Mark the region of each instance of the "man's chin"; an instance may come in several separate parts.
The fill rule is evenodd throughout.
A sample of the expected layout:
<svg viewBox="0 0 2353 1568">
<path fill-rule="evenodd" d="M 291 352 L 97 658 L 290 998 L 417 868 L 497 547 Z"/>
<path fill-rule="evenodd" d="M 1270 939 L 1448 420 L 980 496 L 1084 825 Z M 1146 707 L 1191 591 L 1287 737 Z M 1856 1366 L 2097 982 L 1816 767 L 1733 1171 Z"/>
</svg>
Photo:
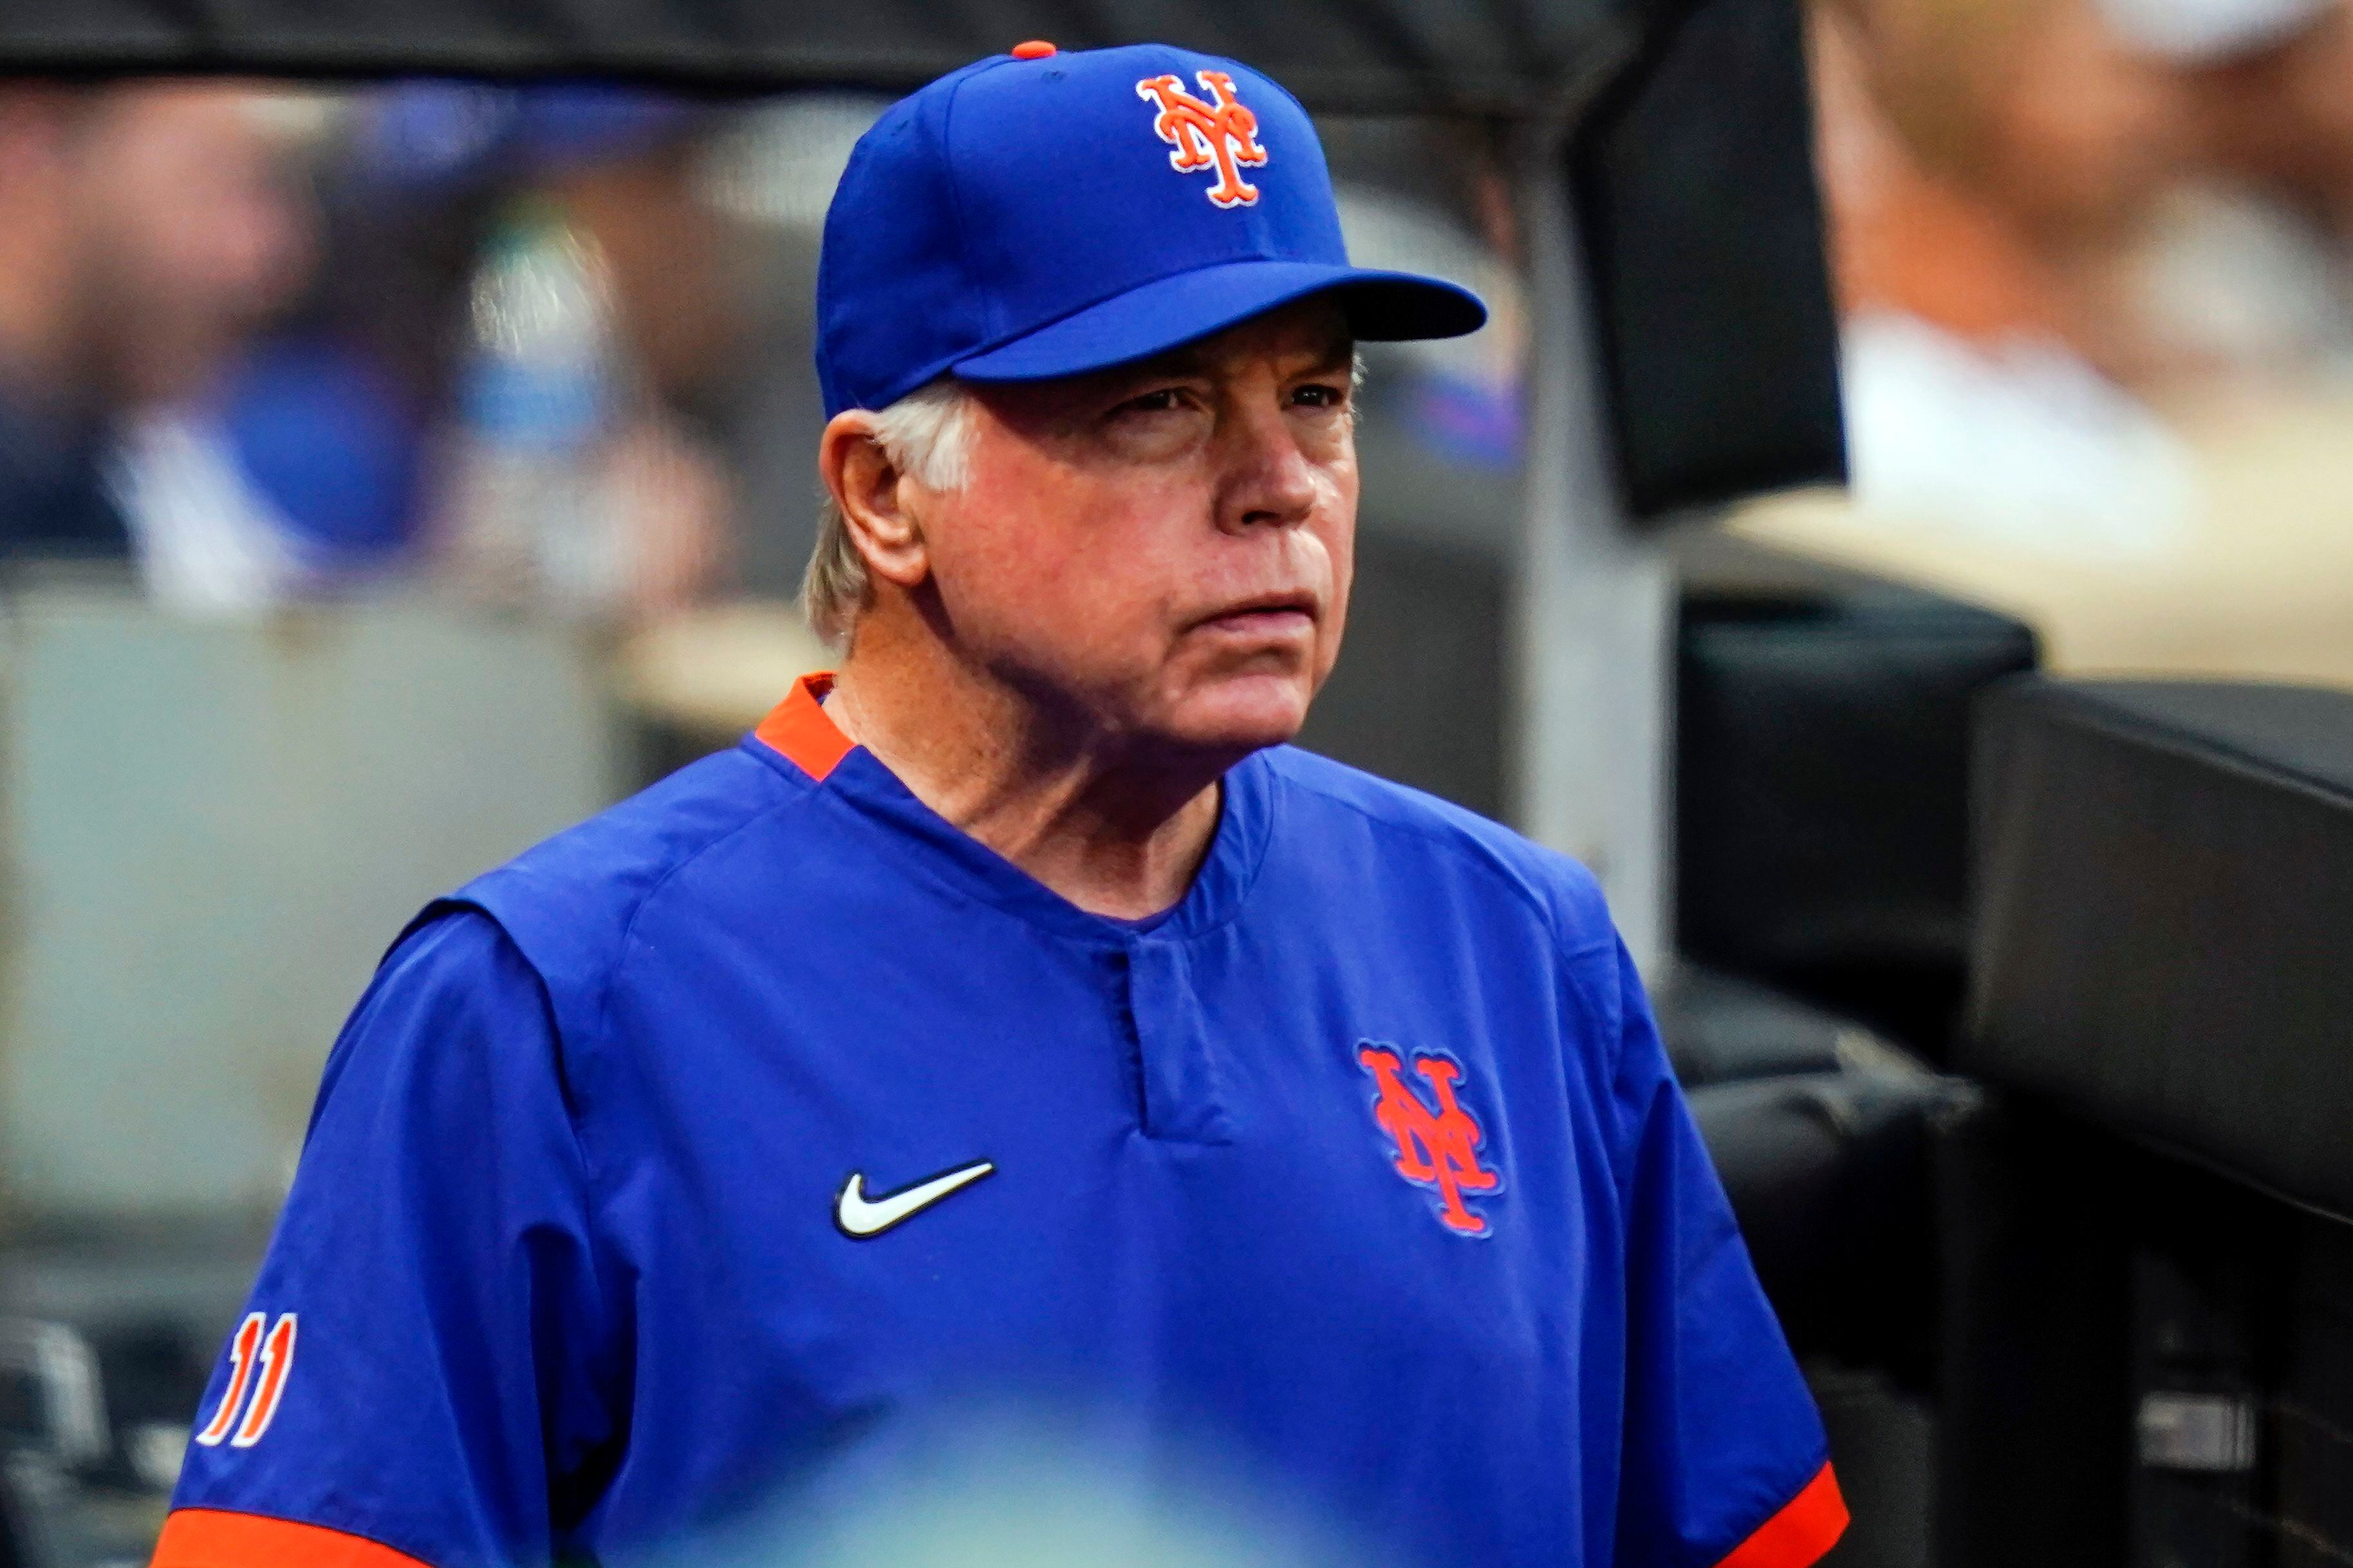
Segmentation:
<svg viewBox="0 0 2353 1568">
<path fill-rule="evenodd" d="M 1169 739 L 1192 751 L 1234 760 L 1265 747 L 1285 743 L 1296 736 L 1304 721 L 1312 695 L 1295 674 L 1232 675 L 1189 693 L 1179 703 L 1166 731 Z"/>
</svg>

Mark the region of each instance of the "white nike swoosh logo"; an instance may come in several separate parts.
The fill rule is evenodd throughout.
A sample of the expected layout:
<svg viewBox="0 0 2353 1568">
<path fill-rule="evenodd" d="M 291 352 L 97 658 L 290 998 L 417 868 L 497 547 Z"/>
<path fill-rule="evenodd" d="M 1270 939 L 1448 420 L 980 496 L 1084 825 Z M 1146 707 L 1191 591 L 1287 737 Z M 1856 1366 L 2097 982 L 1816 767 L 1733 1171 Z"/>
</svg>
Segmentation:
<svg viewBox="0 0 2353 1568">
<path fill-rule="evenodd" d="M 985 1160 L 944 1173 L 872 1201 L 864 1196 L 862 1172 L 850 1173 L 836 1202 L 835 1218 L 838 1227 L 852 1239 L 867 1239 L 881 1234 L 957 1191 L 994 1173 L 994 1163 Z"/>
</svg>

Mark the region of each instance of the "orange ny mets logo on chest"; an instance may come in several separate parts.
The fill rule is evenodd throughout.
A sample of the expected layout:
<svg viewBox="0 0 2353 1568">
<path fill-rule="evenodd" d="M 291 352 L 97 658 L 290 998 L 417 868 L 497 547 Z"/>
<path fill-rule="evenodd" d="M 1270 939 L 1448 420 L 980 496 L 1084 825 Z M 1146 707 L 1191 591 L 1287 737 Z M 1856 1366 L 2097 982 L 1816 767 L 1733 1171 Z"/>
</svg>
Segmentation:
<svg viewBox="0 0 2353 1568">
<path fill-rule="evenodd" d="M 1224 71 L 1201 70 L 1196 79 L 1210 97 L 1208 101 L 1187 91 L 1178 77 L 1171 74 L 1143 79 L 1136 84 L 1138 97 L 1159 105 L 1153 127 L 1159 138 L 1173 147 L 1168 163 L 1177 171 L 1189 174 L 1215 166 L 1219 180 L 1206 192 L 1212 202 L 1222 208 L 1256 203 L 1260 190 L 1240 178 L 1240 166 L 1264 166 L 1268 153 L 1256 140 L 1258 122 L 1254 113 L 1236 100 L 1232 77 Z"/>
<path fill-rule="evenodd" d="M 1416 1056 L 1413 1068 L 1435 1094 L 1434 1110 L 1403 1078 L 1403 1062 L 1398 1048 L 1366 1040 L 1358 1053 L 1359 1063 L 1373 1075 L 1379 1093 L 1373 1106 L 1376 1121 L 1396 1144 L 1395 1169 L 1409 1182 L 1436 1189 L 1440 1220 L 1458 1233 L 1473 1236 L 1487 1233 L 1487 1221 L 1464 1205 L 1462 1193 L 1492 1192 L 1501 1185 L 1500 1173 L 1481 1165 L 1477 1150 L 1484 1136 L 1475 1119 L 1458 1103 L 1454 1090 L 1463 1073 L 1459 1065 L 1444 1057 Z"/>
</svg>

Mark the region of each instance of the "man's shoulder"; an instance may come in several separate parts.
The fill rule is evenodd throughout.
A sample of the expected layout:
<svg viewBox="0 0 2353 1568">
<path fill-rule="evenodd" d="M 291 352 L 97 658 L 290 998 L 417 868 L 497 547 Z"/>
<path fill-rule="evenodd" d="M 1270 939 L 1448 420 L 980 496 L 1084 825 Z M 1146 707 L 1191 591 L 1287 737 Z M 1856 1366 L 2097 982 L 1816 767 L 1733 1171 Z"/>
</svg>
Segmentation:
<svg viewBox="0 0 2353 1568">
<path fill-rule="evenodd" d="M 739 747 L 707 756 L 599 814 L 555 835 L 438 900 L 415 923 L 420 926 L 454 909 L 471 909 L 486 915 L 501 929 L 554 993 L 596 989 L 646 906 L 685 868 L 724 858 L 729 846 L 754 826 L 790 813 L 810 796 L 807 782 Z"/>
<path fill-rule="evenodd" d="M 577 914 L 595 908 L 626 911 L 684 865 L 758 818 L 803 797 L 807 792 L 739 747 L 706 756 L 617 805 L 541 842 L 467 886 L 460 898 L 492 889 L 523 900 L 557 899 Z"/>
<path fill-rule="evenodd" d="M 1285 745 L 1261 754 L 1291 799 L 1287 827 L 1304 841 L 1301 847 L 1313 854 L 1315 841 L 1371 835 L 1382 841 L 1381 865 L 1392 875 L 1443 875 L 1525 903 L 1546 919 L 1564 950 L 1603 942 L 1613 931 L 1602 892 L 1589 870 L 1568 857 L 1537 844 L 1512 829 L 1443 799 L 1298 748 Z"/>
</svg>

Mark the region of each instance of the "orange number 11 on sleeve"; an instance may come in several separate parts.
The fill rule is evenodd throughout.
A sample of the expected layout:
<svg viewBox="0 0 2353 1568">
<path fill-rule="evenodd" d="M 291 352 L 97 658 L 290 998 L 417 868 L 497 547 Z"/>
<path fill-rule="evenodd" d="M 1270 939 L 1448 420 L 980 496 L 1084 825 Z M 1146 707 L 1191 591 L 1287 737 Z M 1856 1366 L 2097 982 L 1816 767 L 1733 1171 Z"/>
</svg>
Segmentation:
<svg viewBox="0 0 2353 1568">
<path fill-rule="evenodd" d="M 261 1439 L 274 1417 L 284 1393 L 296 1346 L 297 1314 L 284 1313 L 265 1331 L 269 1315 L 257 1311 L 246 1317 L 230 1345 L 230 1379 L 215 1415 L 194 1438 L 200 1446 L 216 1447 L 227 1439 L 232 1447 L 249 1448 Z M 250 1388 L 253 1395 L 240 1426 L 237 1418 Z"/>
</svg>

